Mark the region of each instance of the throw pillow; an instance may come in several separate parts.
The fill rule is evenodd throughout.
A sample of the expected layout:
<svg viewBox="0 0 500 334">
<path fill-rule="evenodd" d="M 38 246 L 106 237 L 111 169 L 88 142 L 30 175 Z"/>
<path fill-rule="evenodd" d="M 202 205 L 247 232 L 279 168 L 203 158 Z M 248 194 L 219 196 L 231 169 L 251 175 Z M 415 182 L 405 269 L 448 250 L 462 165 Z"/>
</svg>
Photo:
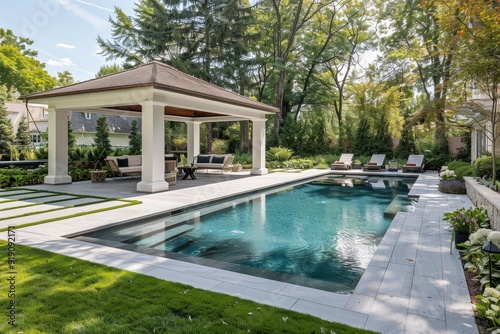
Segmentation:
<svg viewBox="0 0 500 334">
<path fill-rule="evenodd" d="M 175 161 L 178 159 L 174 156 L 165 156 L 165 161 L 169 161 L 173 160 Z"/>
<path fill-rule="evenodd" d="M 122 158 L 124 159 L 117 158 L 118 167 L 127 167 L 129 166 L 128 162 L 128 158 Z"/>
<path fill-rule="evenodd" d="M 368 162 L 367 165 L 377 165 L 377 163 L 375 162 Z"/>
<path fill-rule="evenodd" d="M 404 165 L 408 167 L 413 167 L 417 165 L 414 163 L 408 163 Z"/>
<path fill-rule="evenodd" d="M 204 155 L 199 155 L 197 159 L 197 163 L 210 163 L 210 156 Z"/>
<path fill-rule="evenodd" d="M 212 159 L 212 163 L 221 164 L 225 163 L 224 162 L 225 157 L 223 156 L 214 156 Z"/>
<path fill-rule="evenodd" d="M 336 161 L 335 164 L 344 164 L 344 162 L 338 161 Z"/>
</svg>

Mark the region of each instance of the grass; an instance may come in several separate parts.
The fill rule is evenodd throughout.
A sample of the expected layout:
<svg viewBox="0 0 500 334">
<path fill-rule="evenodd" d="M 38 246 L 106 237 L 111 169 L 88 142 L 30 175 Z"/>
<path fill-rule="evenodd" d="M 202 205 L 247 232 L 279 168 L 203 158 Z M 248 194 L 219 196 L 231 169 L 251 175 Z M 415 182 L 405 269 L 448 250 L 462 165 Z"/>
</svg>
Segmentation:
<svg viewBox="0 0 500 334">
<path fill-rule="evenodd" d="M 1 280 L 5 283 L 10 276 L 9 272 L 15 271 L 15 298 L 9 298 L 9 284 L 1 284 L 0 301 L 3 316 L 0 322 L 0 333 L 143 333 L 338 333 L 375 333 L 372 332 L 322 320 L 315 317 L 240 299 L 236 297 L 196 289 L 186 285 L 164 281 L 151 277 L 88 262 L 21 245 L 15 245 L 15 261 L 14 268 L 8 268 L 7 257 L 8 251 L 7 242 L 0 240 L 0 253 L 4 260 L 0 264 L 0 268 L 3 274 Z M 16 301 L 15 318 L 16 327 L 8 324 L 8 308 L 12 299 Z"/>
</svg>

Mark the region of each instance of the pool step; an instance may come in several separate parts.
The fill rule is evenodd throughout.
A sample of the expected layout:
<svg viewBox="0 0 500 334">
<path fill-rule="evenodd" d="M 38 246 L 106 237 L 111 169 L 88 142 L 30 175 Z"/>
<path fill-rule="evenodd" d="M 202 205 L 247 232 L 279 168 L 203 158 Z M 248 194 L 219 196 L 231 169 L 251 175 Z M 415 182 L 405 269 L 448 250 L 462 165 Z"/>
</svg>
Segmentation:
<svg viewBox="0 0 500 334">
<path fill-rule="evenodd" d="M 154 247 L 158 245 L 158 244 L 162 244 L 168 241 L 194 229 L 195 227 L 189 224 L 182 224 L 168 229 L 163 231 L 163 233 L 157 233 L 134 242 L 134 244 L 139 246 Z"/>
<path fill-rule="evenodd" d="M 405 195 L 396 195 L 396 196 L 389 205 L 384 212 L 384 216 L 387 217 L 393 217 L 400 211 L 406 212 L 411 205 L 412 201 Z"/>
</svg>

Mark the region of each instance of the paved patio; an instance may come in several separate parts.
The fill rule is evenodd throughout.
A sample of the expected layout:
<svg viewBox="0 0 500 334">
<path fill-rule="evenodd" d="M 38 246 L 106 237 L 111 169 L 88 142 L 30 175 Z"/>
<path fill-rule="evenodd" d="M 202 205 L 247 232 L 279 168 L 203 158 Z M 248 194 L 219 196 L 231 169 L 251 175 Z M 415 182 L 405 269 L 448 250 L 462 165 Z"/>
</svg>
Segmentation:
<svg viewBox="0 0 500 334">
<path fill-rule="evenodd" d="M 419 200 L 415 212 L 397 214 L 353 294 L 338 294 L 169 259 L 68 239 L 64 236 L 161 212 L 186 207 L 215 199 L 221 199 L 252 191 L 329 174 L 330 170 L 308 170 L 300 173 L 276 173 L 260 176 L 251 176 L 246 173 L 214 174 L 198 173 L 198 180 L 180 180 L 166 192 L 147 194 L 135 192 L 135 185 L 140 179 L 113 181 L 102 184 L 83 182 L 59 186 L 41 185 L 30 188 L 75 194 L 105 196 L 141 200 L 142 204 L 44 224 L 16 230 L 18 243 L 73 257 L 152 276 L 162 279 L 184 283 L 199 288 L 233 295 L 263 303 L 314 315 L 328 320 L 386 333 L 478 333 L 465 279 L 457 250 L 450 254 L 450 232 L 444 229 L 448 224 L 442 220 L 443 213 L 457 208 L 473 206 L 467 196 L 443 194 L 437 191 L 438 177 L 436 171 L 420 175 L 410 192 L 410 196 L 418 196 Z M 3 221 L 1 226 L 20 225 L 34 220 L 31 216 L 20 219 Z M 360 171 L 350 171 L 346 174 L 359 173 L 367 174 Z M 376 173 L 376 175 L 395 175 L 392 173 Z M 51 212 L 55 219 L 60 212 Z M 6 232 L 0 237 L 6 239 Z"/>
</svg>

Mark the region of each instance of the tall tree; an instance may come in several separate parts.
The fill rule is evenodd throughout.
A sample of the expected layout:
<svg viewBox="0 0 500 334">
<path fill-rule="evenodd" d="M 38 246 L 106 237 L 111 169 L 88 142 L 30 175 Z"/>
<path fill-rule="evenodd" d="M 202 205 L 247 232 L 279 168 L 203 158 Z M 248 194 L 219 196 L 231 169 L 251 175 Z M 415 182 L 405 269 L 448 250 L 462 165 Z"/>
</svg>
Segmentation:
<svg viewBox="0 0 500 334">
<path fill-rule="evenodd" d="M 67 71 L 59 72 L 57 73 L 56 84 L 57 87 L 62 87 L 70 85 L 75 83 L 75 81 L 72 75 L 69 71 L 65 70 Z"/>
<path fill-rule="evenodd" d="M 31 150 L 31 137 L 30 137 L 28 125 L 26 121 L 26 117 L 24 116 L 20 119 L 16 133 L 15 140 L 15 144 L 19 153 L 19 159 L 24 160 L 29 159 Z"/>
<path fill-rule="evenodd" d="M 142 145 L 142 139 L 138 129 L 138 123 L 136 119 L 131 120 L 131 128 L 130 133 L 128 137 L 129 138 L 130 154 L 134 155 L 139 154 L 141 153 Z"/>
<path fill-rule="evenodd" d="M 437 1 L 440 8 L 439 22 L 446 29 L 457 29 L 457 34 L 450 36 L 448 43 L 454 45 L 460 45 L 456 50 L 456 80 L 466 84 L 471 82 L 477 91 L 487 95 L 491 100 L 491 108 L 486 109 L 481 105 L 468 101 L 459 100 L 457 109 L 474 119 L 476 112 L 490 120 L 492 126 L 485 128 L 492 142 L 492 180 L 496 179 L 496 168 L 497 146 L 500 135 L 498 128 L 500 124 L 500 116 L 497 112 L 500 83 L 500 7 L 496 1 L 486 0 L 478 0 L 472 1 L 462 0 L 458 1 L 441 0 Z"/>
<path fill-rule="evenodd" d="M 94 139 L 94 143 L 95 147 L 99 149 L 99 153 L 104 152 L 108 153 L 111 152 L 111 146 L 109 136 L 110 132 L 109 125 L 107 121 L 107 116 L 104 114 L 97 118 L 96 130 L 96 134 Z"/>
<path fill-rule="evenodd" d="M 164 62 L 184 72 L 207 81 L 239 92 L 238 85 L 246 84 L 246 70 L 241 66 L 244 56 L 248 53 L 243 46 L 242 42 L 245 38 L 245 32 L 250 10 L 249 3 L 238 0 L 195 0 L 187 2 L 182 0 L 141 0 L 137 6 L 135 17 L 127 17 L 120 8 L 115 8 L 116 20 L 110 19 L 113 31 L 111 40 L 105 40 L 98 36 L 98 41 L 107 59 L 125 59 L 125 66 L 133 66 L 146 61 L 157 60 Z M 207 147 L 211 150 L 212 134 L 211 123 L 207 123 Z"/>
<path fill-rule="evenodd" d="M 380 1 L 379 5 L 383 8 L 383 18 L 389 22 L 389 35 L 382 40 L 383 53 L 388 56 L 400 56 L 404 55 L 415 64 L 414 71 L 421 81 L 419 86 L 426 98 L 426 102 L 421 111 L 422 115 L 426 113 L 436 123 L 435 132 L 435 153 L 445 156 L 449 155 L 445 119 L 446 103 L 451 81 L 452 61 L 456 51 L 456 43 L 449 43 L 450 36 L 454 36 L 458 33 L 457 25 L 449 26 L 450 29 L 442 29 L 438 16 L 439 12 L 436 0 L 427 1 L 413 0 L 403 2 L 395 0 L 389 1 Z"/>
<path fill-rule="evenodd" d="M 4 105 L 4 101 L 0 99 L 0 160 L 8 161 L 11 157 L 12 146 L 14 143 L 15 138 L 14 133 L 14 129 L 11 121 L 8 116 L 8 112 Z"/>
</svg>

